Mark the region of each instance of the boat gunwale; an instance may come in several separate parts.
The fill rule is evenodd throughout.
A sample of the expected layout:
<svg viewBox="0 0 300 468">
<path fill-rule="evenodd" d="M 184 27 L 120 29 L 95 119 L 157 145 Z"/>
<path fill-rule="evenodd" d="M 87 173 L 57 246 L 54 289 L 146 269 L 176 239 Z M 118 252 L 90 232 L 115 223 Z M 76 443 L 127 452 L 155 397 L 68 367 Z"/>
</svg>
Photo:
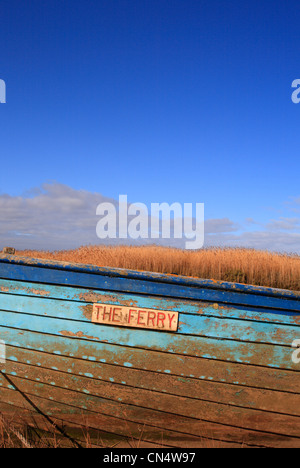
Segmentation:
<svg viewBox="0 0 300 468">
<path fill-rule="evenodd" d="M 44 259 L 6 254 L 0 254 L 0 264 L 4 263 L 41 268 L 48 268 L 52 270 L 63 270 L 71 272 L 90 274 L 120 278 L 126 278 L 130 280 L 145 280 L 151 282 L 165 283 L 189 287 L 219 290 L 237 292 L 247 294 L 253 294 L 270 297 L 278 297 L 300 301 L 300 291 L 295 291 L 262 286 L 243 284 L 211 279 L 204 279 L 187 276 L 128 269 L 111 267 L 102 267 L 95 265 Z"/>
</svg>

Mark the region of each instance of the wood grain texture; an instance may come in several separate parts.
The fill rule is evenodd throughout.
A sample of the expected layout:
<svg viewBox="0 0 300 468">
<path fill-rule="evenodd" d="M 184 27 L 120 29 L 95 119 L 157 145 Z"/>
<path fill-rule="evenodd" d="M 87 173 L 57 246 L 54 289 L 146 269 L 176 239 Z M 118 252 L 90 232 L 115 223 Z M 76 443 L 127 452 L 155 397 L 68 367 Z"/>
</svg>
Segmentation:
<svg viewBox="0 0 300 468">
<path fill-rule="evenodd" d="M 124 442 L 129 433 L 137 440 L 169 446 L 203 446 L 205 441 L 217 441 L 225 446 L 300 447 L 300 367 L 292 358 L 292 342 L 300 336 L 300 295 L 292 292 L 203 280 L 95 267 L 0 256 L 0 339 L 6 342 L 6 363 L 1 365 L 0 386 L 1 404 L 7 415 L 24 408 L 24 417 L 38 408 L 46 415 L 64 423 L 72 430 L 85 424 L 92 430 Z M 178 313 L 178 329 L 174 331 L 150 330 L 92 323 L 92 310 L 95 303 Z M 131 427 L 127 433 L 120 421 Z"/>
</svg>

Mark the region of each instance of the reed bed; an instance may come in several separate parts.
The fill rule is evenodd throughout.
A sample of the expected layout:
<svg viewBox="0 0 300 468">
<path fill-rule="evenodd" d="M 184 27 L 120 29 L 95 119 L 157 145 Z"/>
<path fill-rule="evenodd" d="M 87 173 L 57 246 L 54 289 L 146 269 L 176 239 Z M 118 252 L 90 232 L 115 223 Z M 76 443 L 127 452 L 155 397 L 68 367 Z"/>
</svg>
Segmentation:
<svg viewBox="0 0 300 468">
<path fill-rule="evenodd" d="M 76 249 L 51 252 L 47 251 L 30 250 L 16 251 L 18 255 L 62 261 L 128 269 L 178 275 L 197 278 L 218 280 L 300 291 L 300 256 L 296 254 L 283 254 L 260 250 L 241 248 L 211 248 L 192 251 L 156 246 L 109 246 L 97 245 L 95 246 L 83 246 Z"/>
</svg>

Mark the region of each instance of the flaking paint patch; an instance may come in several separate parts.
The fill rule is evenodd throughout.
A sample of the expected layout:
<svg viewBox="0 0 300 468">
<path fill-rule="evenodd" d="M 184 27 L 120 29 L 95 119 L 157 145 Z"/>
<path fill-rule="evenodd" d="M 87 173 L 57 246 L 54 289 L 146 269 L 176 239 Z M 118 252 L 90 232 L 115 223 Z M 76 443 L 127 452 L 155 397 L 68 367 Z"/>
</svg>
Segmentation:
<svg viewBox="0 0 300 468">
<path fill-rule="evenodd" d="M 101 301 L 115 304 L 119 304 L 120 300 L 120 298 L 116 295 L 104 295 L 89 291 L 89 292 L 82 293 L 78 295 L 78 298 L 83 301 L 93 303 Z"/>
<path fill-rule="evenodd" d="M 50 292 L 45 290 L 33 289 L 34 288 L 29 289 L 28 287 L 27 291 L 30 293 L 35 294 L 33 295 L 45 296 L 49 296 L 50 294 Z"/>
<path fill-rule="evenodd" d="M 69 337 L 83 338 L 92 339 L 90 340 L 95 340 L 99 341 L 99 338 L 97 337 L 86 335 L 82 332 L 80 331 L 76 333 L 75 333 L 65 330 L 59 332 L 61 335 Z"/>
<path fill-rule="evenodd" d="M 201 307 L 198 308 L 197 312 L 198 314 L 209 315 L 209 309 L 213 309 L 219 311 L 232 311 L 232 307 L 224 306 L 218 303 L 214 303 L 212 304 L 205 302 L 200 302 Z"/>
<path fill-rule="evenodd" d="M 93 308 L 92 304 L 87 304 L 80 307 L 80 308 L 82 311 L 83 315 L 87 320 L 91 321 L 92 317 Z"/>
<path fill-rule="evenodd" d="M 42 289 L 30 288 L 22 286 L 12 286 L 8 287 L 4 286 L 1 286 L 0 289 L 1 292 L 6 292 L 21 291 L 25 291 L 27 294 L 32 295 L 42 296 L 42 297 L 46 296 L 50 296 L 50 292 L 46 290 Z"/>
</svg>

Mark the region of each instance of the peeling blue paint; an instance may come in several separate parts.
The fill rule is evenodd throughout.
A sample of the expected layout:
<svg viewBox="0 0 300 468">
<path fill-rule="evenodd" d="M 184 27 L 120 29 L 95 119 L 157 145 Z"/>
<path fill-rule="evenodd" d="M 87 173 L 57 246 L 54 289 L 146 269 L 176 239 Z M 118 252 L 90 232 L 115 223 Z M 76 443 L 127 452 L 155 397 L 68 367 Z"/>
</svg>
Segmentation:
<svg viewBox="0 0 300 468">
<path fill-rule="evenodd" d="M 259 420 L 254 412 L 262 411 L 273 421 L 285 417 L 300 417 L 299 404 L 278 410 L 275 403 L 279 400 L 277 384 L 287 399 L 297 398 L 292 389 L 299 379 L 299 367 L 291 360 L 291 343 L 300 336 L 300 297 L 298 293 L 224 283 L 110 269 L 70 266 L 37 261 L 26 265 L 25 260 L 0 258 L 0 326 L 9 349 L 8 364 L 2 371 L 15 378 L 21 387 L 26 386 L 35 398 L 58 403 L 59 395 L 70 414 L 78 414 L 81 408 L 94 414 L 99 411 L 112 418 L 117 404 L 133 412 L 130 417 L 135 420 L 139 406 L 142 413 L 149 416 L 149 428 L 160 424 L 155 410 L 170 415 L 177 410 L 182 420 L 201 418 L 220 425 L 229 423 L 223 415 L 232 406 L 229 418 L 243 410 L 245 419 L 237 416 L 231 426 L 254 424 L 254 429 L 259 432 Z M 135 306 L 160 310 L 173 310 L 179 312 L 179 324 L 177 333 L 94 324 L 90 321 L 93 302 Z M 211 395 L 193 393 L 189 390 L 200 383 L 203 389 L 216 389 Z M 271 427 L 296 433 L 297 427 L 291 423 L 285 424 L 282 429 L 274 423 Z M 274 408 L 271 398 L 265 410 L 264 392 L 274 391 Z M 15 387 L 0 380 L 1 394 L 10 389 L 15 391 Z M 217 402 L 223 389 L 229 392 L 228 401 Z M 209 409 L 218 404 L 220 408 L 212 415 Z M 138 403 L 130 394 L 140 391 Z M 192 421 L 181 430 L 188 431 L 194 426 Z M 164 399 L 170 399 L 174 405 L 163 406 Z M 267 380 L 255 380 L 257 373 Z M 201 404 L 208 408 L 202 415 Z M 261 398 L 249 396 L 252 391 Z M 12 401 L 12 397 L 6 394 L 6 401 Z M 69 402 L 67 396 L 72 394 L 74 399 Z M 248 399 L 240 403 L 244 393 Z M 232 389 L 233 385 L 246 387 Z M 251 409 L 251 417 L 245 412 Z M 189 403 L 192 398 L 195 408 Z M 272 430 L 265 426 L 264 431 Z"/>
</svg>

